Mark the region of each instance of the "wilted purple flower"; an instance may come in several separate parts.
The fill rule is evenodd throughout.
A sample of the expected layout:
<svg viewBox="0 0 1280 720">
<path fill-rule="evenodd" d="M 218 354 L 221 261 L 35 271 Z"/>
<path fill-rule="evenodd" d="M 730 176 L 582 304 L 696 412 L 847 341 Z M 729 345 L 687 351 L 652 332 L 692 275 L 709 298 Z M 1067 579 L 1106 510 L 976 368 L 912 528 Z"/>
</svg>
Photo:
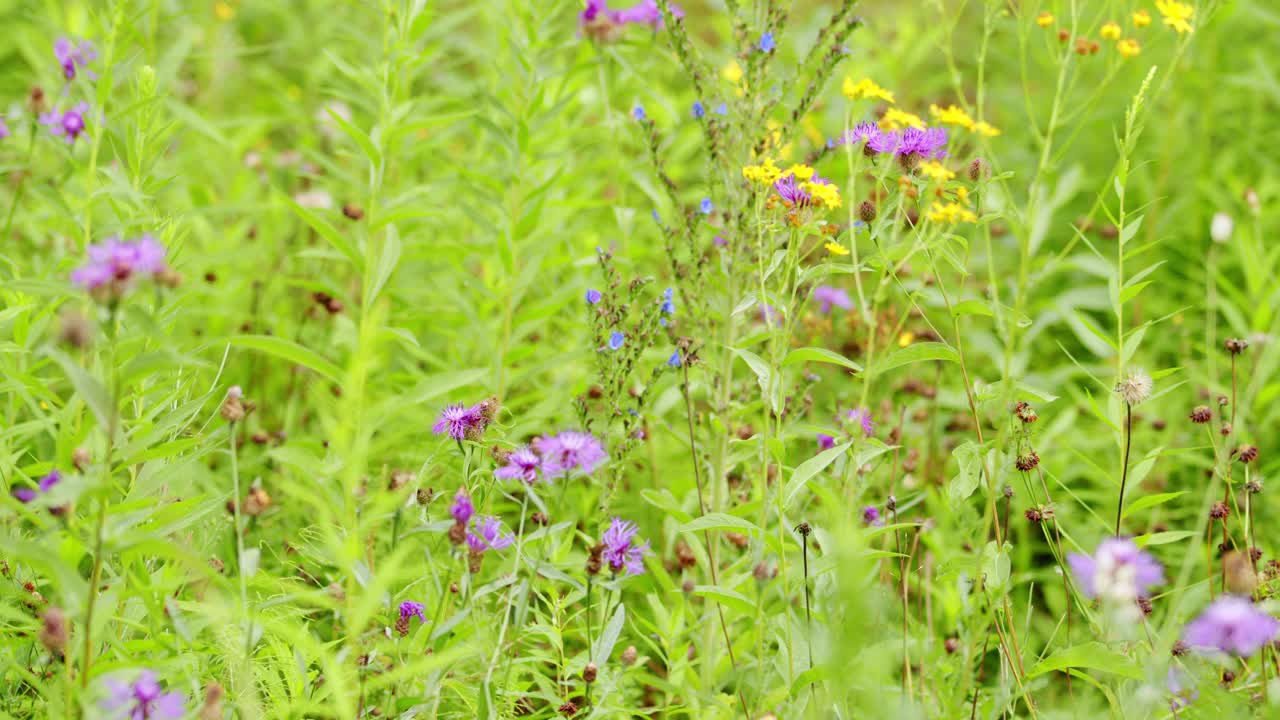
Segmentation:
<svg viewBox="0 0 1280 720">
<path fill-rule="evenodd" d="M 671 367 L 678 368 L 683 364 L 678 350 L 673 352 L 666 364 Z"/>
<path fill-rule="evenodd" d="M 701 101 L 694 101 L 692 108 L 692 113 L 695 118 L 700 119 L 704 117 L 706 113 L 705 107 Z"/>
<path fill-rule="evenodd" d="M 473 524 L 472 530 L 468 531 L 466 539 L 468 544 L 473 551 L 479 553 L 489 549 L 498 550 L 508 547 L 514 543 L 514 537 L 509 533 L 503 533 L 501 522 L 498 518 L 491 516 L 477 517 Z"/>
<path fill-rule="evenodd" d="M 1218 651 L 1241 657 L 1250 657 L 1274 639 L 1280 631 L 1280 621 L 1260 609 L 1247 598 L 1233 595 L 1222 595 L 1185 628 L 1184 640 L 1199 652 L 1211 652 Z"/>
<path fill-rule="evenodd" d="M 615 331 L 611 333 L 608 342 L 608 346 L 610 350 L 617 350 L 624 346 L 625 340 L 625 334 L 620 331 Z"/>
<path fill-rule="evenodd" d="M 825 285 L 816 287 L 813 292 L 813 299 L 817 300 L 820 304 L 821 313 L 829 313 L 832 307 L 836 306 L 846 310 L 852 308 L 852 302 L 846 290 L 840 288 Z"/>
<path fill-rule="evenodd" d="M 154 275 L 165 271 L 167 267 L 164 258 L 167 250 L 148 233 L 134 242 L 122 241 L 117 237 L 111 237 L 98 244 L 90 245 L 87 250 L 88 259 L 84 264 L 72 272 L 71 279 L 73 283 L 92 292 L 106 287 L 110 296 L 117 297 L 123 295 L 132 285 L 133 278 L 139 275 Z"/>
<path fill-rule="evenodd" d="M 78 137 L 86 132 L 86 123 L 85 116 L 89 110 L 89 105 L 82 101 L 72 109 L 62 112 L 56 110 L 40 115 L 39 122 L 49 127 L 51 133 L 56 136 L 64 137 L 68 144 L 73 144 Z"/>
<path fill-rule="evenodd" d="M 420 603 L 411 601 L 404 601 L 399 606 L 399 616 L 402 621 L 407 621 L 413 617 L 418 617 L 421 622 L 426 622 L 424 605 Z"/>
<path fill-rule="evenodd" d="M 1093 556 L 1074 553 L 1069 554 L 1067 559 L 1084 595 L 1091 598 L 1098 597 L 1112 600 L 1118 603 L 1131 603 L 1141 596 L 1145 596 L 1148 588 L 1164 582 L 1163 568 L 1150 554 L 1141 550 L 1130 538 L 1108 538 L 1100 542 Z"/>
<path fill-rule="evenodd" d="M 705 215 L 711 213 L 714 208 L 711 198 L 703 198 L 700 203 L 699 208 L 700 212 Z"/>
<path fill-rule="evenodd" d="M 470 520 L 474 513 L 474 507 L 465 487 L 460 487 L 454 497 L 453 503 L 450 508 L 450 514 L 458 524 L 464 525 Z"/>
<path fill-rule="evenodd" d="M 603 297 L 601 291 L 594 289 L 589 289 L 584 296 L 587 303 L 593 305 L 599 303 Z"/>
<path fill-rule="evenodd" d="M 543 471 L 549 478 L 575 470 L 588 475 L 606 461 L 608 457 L 599 440 L 589 433 L 573 431 L 563 431 L 554 436 L 548 435 L 535 440 L 534 449 L 543 457 Z"/>
<path fill-rule="evenodd" d="M 111 680 L 106 681 L 111 696 L 102 702 L 102 707 L 111 717 L 132 720 L 164 720 L 182 718 L 186 715 L 185 698 L 179 693 L 162 693 L 154 672 L 147 670 L 141 673 L 133 683 L 126 684 Z"/>
<path fill-rule="evenodd" d="M 875 431 L 875 425 L 871 413 L 866 410 L 858 408 L 849 410 L 844 413 L 844 420 L 848 423 L 856 425 L 860 427 L 865 437 L 869 438 L 873 436 Z"/>
<path fill-rule="evenodd" d="M 602 557 L 615 572 L 625 569 L 628 574 L 637 575 L 645 571 L 643 560 L 649 549 L 649 542 L 641 544 L 635 542 L 635 537 L 638 533 L 638 527 L 633 523 L 615 517 L 601 538 L 601 542 L 604 546 Z"/>
<path fill-rule="evenodd" d="M 443 434 L 455 440 L 469 439 L 474 440 L 480 437 L 488 423 L 481 404 L 469 407 L 456 403 L 445 406 L 432 428 L 435 434 Z"/>
<path fill-rule="evenodd" d="M 862 521 L 865 526 L 883 526 L 883 520 L 881 519 L 879 510 L 874 506 L 865 506 L 862 510 Z"/>
<path fill-rule="evenodd" d="M 63 70 L 64 77 L 69 81 L 76 77 L 78 67 L 83 69 L 91 61 L 97 59 L 97 52 L 91 42 L 81 41 L 78 45 L 65 38 L 59 38 L 54 45 L 54 55 Z M 96 79 L 95 75 L 91 72 L 86 72 L 91 79 Z"/>
<path fill-rule="evenodd" d="M 776 43 L 772 32 L 766 31 L 761 37 L 758 43 L 758 47 L 761 52 L 768 53 L 773 51 L 776 47 Z"/>
<path fill-rule="evenodd" d="M 507 456 L 506 465 L 495 470 L 493 475 L 500 479 L 518 479 L 530 484 L 535 482 L 542 462 L 541 458 L 528 447 L 522 447 L 513 451 Z"/>
<path fill-rule="evenodd" d="M 825 450 L 833 448 L 835 445 L 835 438 L 830 435 L 819 433 L 817 436 L 818 445 L 820 450 Z"/>
</svg>

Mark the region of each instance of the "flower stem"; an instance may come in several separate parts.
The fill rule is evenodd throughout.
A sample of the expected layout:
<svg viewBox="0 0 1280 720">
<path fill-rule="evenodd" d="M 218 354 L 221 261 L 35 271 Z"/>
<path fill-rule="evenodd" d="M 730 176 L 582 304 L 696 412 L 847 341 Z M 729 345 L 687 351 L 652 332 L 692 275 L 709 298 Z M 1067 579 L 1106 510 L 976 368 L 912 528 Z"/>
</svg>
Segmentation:
<svg viewBox="0 0 1280 720">
<path fill-rule="evenodd" d="M 1119 494 L 1114 536 L 1119 537 L 1121 533 L 1121 524 L 1123 512 L 1124 495 L 1126 487 L 1131 445 L 1132 419 L 1132 407 L 1126 401 L 1126 412 L 1124 454 L 1122 464 L 1122 477 Z"/>
</svg>

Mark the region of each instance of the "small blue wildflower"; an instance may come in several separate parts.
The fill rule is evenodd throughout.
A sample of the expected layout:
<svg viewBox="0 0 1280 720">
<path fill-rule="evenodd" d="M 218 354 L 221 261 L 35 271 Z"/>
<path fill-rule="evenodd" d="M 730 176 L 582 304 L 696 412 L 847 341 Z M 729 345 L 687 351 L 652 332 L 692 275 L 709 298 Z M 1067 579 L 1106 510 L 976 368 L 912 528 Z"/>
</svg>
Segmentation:
<svg viewBox="0 0 1280 720">
<path fill-rule="evenodd" d="M 614 331 L 610 336 L 608 343 L 609 350 L 618 350 L 624 345 L 625 339 L 625 334 L 619 331 Z"/>
<path fill-rule="evenodd" d="M 728 114 L 728 108 L 726 103 L 721 102 L 716 108 L 715 111 L 718 114 L 723 116 Z"/>
<path fill-rule="evenodd" d="M 646 119 L 646 114 L 644 109 L 642 105 L 636 104 L 632 110 L 632 115 L 634 119 L 638 121 L 642 121 Z"/>
<path fill-rule="evenodd" d="M 585 299 L 587 303 L 593 305 L 599 303 L 602 298 L 602 293 L 595 289 L 590 289 L 586 292 Z"/>
<path fill-rule="evenodd" d="M 776 47 L 776 43 L 772 32 L 765 32 L 761 37 L 758 45 L 760 52 L 771 53 Z"/>
<path fill-rule="evenodd" d="M 661 221 L 660 216 L 657 210 L 653 209 L 651 212 L 651 215 L 654 221 L 660 225 L 661 225 Z"/>
<path fill-rule="evenodd" d="M 667 361 L 667 365 L 674 368 L 678 368 L 682 366 L 682 361 L 678 350 L 673 352 L 673 353 Z"/>
<path fill-rule="evenodd" d="M 694 101 L 692 108 L 692 113 L 695 118 L 700 119 L 704 117 L 706 113 L 705 107 L 701 101 Z"/>
<path fill-rule="evenodd" d="M 710 198 L 703 198 L 700 203 L 699 207 L 701 214 L 707 215 L 711 213 L 713 209 L 713 204 Z"/>
<path fill-rule="evenodd" d="M 669 287 L 664 290 L 663 295 L 664 300 L 661 309 L 664 314 L 675 314 L 675 308 L 673 300 L 673 288 Z"/>
</svg>

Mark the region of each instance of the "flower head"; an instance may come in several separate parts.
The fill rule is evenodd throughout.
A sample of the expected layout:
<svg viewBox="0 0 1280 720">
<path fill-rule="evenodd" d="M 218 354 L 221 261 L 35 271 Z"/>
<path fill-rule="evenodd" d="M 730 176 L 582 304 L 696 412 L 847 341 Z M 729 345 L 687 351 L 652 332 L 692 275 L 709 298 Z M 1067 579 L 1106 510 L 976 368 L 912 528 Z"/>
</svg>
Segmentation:
<svg viewBox="0 0 1280 720">
<path fill-rule="evenodd" d="M 851 100 L 870 98 L 883 100 L 890 104 L 895 102 L 893 93 L 880 86 L 869 78 L 864 78 L 856 83 L 851 78 L 845 77 L 842 87 L 843 94 Z"/>
<path fill-rule="evenodd" d="M 450 508 L 450 514 L 458 525 L 464 525 L 469 521 L 474 514 L 474 507 L 465 487 L 460 487 L 454 497 L 453 503 Z"/>
<path fill-rule="evenodd" d="M 694 118 L 699 119 L 703 118 L 706 113 L 706 109 L 704 105 L 701 101 L 695 101 L 692 106 L 692 113 Z"/>
<path fill-rule="evenodd" d="M 771 159 L 766 158 L 760 165 L 752 165 L 744 166 L 742 171 L 744 178 L 749 181 L 764 185 L 771 185 L 775 183 L 782 177 L 783 173 L 781 169 L 775 166 Z"/>
<path fill-rule="evenodd" d="M 536 481 L 543 460 L 529 447 L 521 447 L 508 454 L 506 464 L 494 471 L 494 477 L 501 479 L 519 479 L 530 485 Z"/>
<path fill-rule="evenodd" d="M 599 290 L 593 289 L 589 289 L 584 296 L 587 303 L 593 305 L 599 303 L 603 296 Z"/>
<path fill-rule="evenodd" d="M 761 52 L 768 53 L 772 52 L 776 47 L 776 43 L 772 32 L 766 31 L 761 37 L 758 43 L 758 47 Z"/>
<path fill-rule="evenodd" d="M 650 25 L 655 30 L 662 27 L 664 20 L 662 13 L 655 0 L 644 0 L 628 8 L 617 10 L 610 10 L 607 0 L 587 0 L 586 6 L 579 16 L 579 26 L 584 33 L 596 39 L 607 41 L 616 39 L 625 25 L 632 24 Z M 673 17 L 681 18 L 684 14 L 681 8 L 672 3 L 671 10 Z"/>
<path fill-rule="evenodd" d="M 134 682 L 129 685 L 108 679 L 107 684 L 110 695 L 101 705 L 109 717 L 132 720 L 162 720 L 182 718 L 186 715 L 185 698 L 179 693 L 162 693 L 154 672 L 147 670 L 142 672 Z"/>
<path fill-rule="evenodd" d="M 76 77 L 78 68 L 84 69 L 88 63 L 97 58 L 97 51 L 91 42 L 83 41 L 77 44 L 65 38 L 59 38 L 54 45 L 54 55 L 62 69 L 65 78 L 69 81 Z M 95 79 L 93 72 L 86 72 L 90 79 Z"/>
<path fill-rule="evenodd" d="M 113 298 L 119 298 L 132 287 L 134 278 L 141 275 L 156 275 L 165 271 L 167 267 L 164 259 L 166 251 L 151 235 L 144 235 L 135 241 L 122 241 L 116 237 L 111 237 L 98 244 L 90 245 L 87 250 L 87 262 L 72 272 L 71 279 L 73 283 L 92 292 L 102 292 Z"/>
<path fill-rule="evenodd" d="M 903 130 L 901 143 L 894 151 L 900 155 L 914 154 L 929 159 L 937 159 L 947 156 L 944 147 L 949 139 L 946 130 L 939 128 L 922 128 L 910 127 Z"/>
<path fill-rule="evenodd" d="M 669 287 L 663 291 L 663 301 L 661 307 L 661 313 L 669 315 L 674 314 L 676 310 L 673 298 L 674 296 L 674 292 L 673 288 Z"/>
<path fill-rule="evenodd" d="M 880 516 L 880 512 L 876 506 L 864 506 L 861 512 L 863 524 L 866 526 L 883 526 L 883 521 Z"/>
<path fill-rule="evenodd" d="M 1138 548 L 1132 540 L 1127 538 L 1109 538 L 1100 542 L 1093 556 L 1075 553 L 1069 554 L 1067 560 L 1085 596 L 1092 598 L 1097 597 L 1131 605 L 1138 597 L 1144 597 L 1149 588 L 1165 581 L 1162 566 L 1152 556 Z"/>
<path fill-rule="evenodd" d="M 625 340 L 625 334 L 620 331 L 615 331 L 611 333 L 608 342 L 608 348 L 611 350 L 617 350 L 624 346 Z"/>
<path fill-rule="evenodd" d="M 1241 657 L 1251 657 L 1280 634 L 1280 622 L 1256 606 L 1247 598 L 1228 594 L 1220 596 L 1193 621 L 1186 626 L 1183 639 L 1199 652 L 1212 652 L 1217 651 Z"/>
<path fill-rule="evenodd" d="M 760 310 L 761 321 L 768 325 L 779 327 L 783 326 L 784 320 L 782 314 L 779 310 L 768 304 L 762 304 Z"/>
<path fill-rule="evenodd" d="M 941 107 L 933 103 L 930 107 L 930 113 L 932 117 L 942 124 L 947 125 L 953 125 L 972 130 L 975 126 L 975 122 L 967 111 L 953 104 L 946 107 Z"/>
<path fill-rule="evenodd" d="M 1162 16 L 1164 24 L 1172 28 L 1180 34 L 1189 33 L 1194 31 L 1190 21 L 1194 18 L 1195 10 L 1193 6 L 1176 0 L 1156 0 L 1155 4 L 1158 11 Z"/>
<path fill-rule="evenodd" d="M 68 144 L 73 144 L 77 138 L 86 133 L 86 121 L 85 116 L 89 110 L 89 103 L 81 102 L 73 108 L 63 112 L 55 110 L 41 115 L 38 121 L 49 127 L 51 134 L 64 138 Z"/>
<path fill-rule="evenodd" d="M 484 411 L 484 403 L 470 406 L 457 403 L 446 406 L 432 427 L 433 432 L 438 435 L 446 435 L 455 440 L 477 440 L 483 433 L 489 421 Z"/>
<path fill-rule="evenodd" d="M 820 303 L 821 312 L 825 314 L 830 312 L 833 306 L 839 307 L 847 310 L 852 308 L 852 303 L 847 291 L 841 288 L 823 285 L 815 288 L 813 292 L 813 299 Z"/>
<path fill-rule="evenodd" d="M 875 425 L 871 412 L 858 408 L 847 410 L 843 415 L 843 420 L 848 424 L 859 427 L 863 433 L 865 437 L 869 438 L 873 436 L 875 431 Z"/>
<path fill-rule="evenodd" d="M 850 250 L 838 242 L 830 241 L 823 246 L 830 254 L 840 256 L 845 256 L 850 254 Z"/>
<path fill-rule="evenodd" d="M 600 540 L 604 546 L 603 558 L 616 573 L 624 569 L 628 574 L 635 575 L 643 573 L 645 569 L 643 562 L 645 556 L 649 551 L 649 542 L 637 543 L 638 527 L 633 523 L 614 517 Z"/>
<path fill-rule="evenodd" d="M 1140 369 L 1135 368 L 1130 371 L 1128 375 L 1116 384 L 1115 390 L 1130 407 L 1136 406 L 1150 398 L 1153 388 L 1153 381 L 1150 375 Z"/>
<path fill-rule="evenodd" d="M 666 363 L 669 367 L 678 368 L 682 366 L 682 360 L 680 354 L 678 350 L 675 350 Z"/>
<path fill-rule="evenodd" d="M 924 128 L 926 124 L 923 119 L 914 114 L 894 108 L 889 108 L 881 118 L 880 124 L 884 129 L 891 130 L 901 129 L 907 127 Z"/>
<path fill-rule="evenodd" d="M 978 221 L 976 214 L 961 204 L 956 202 L 944 203 L 934 202 L 931 206 L 926 218 L 932 222 L 952 225 L 963 222 L 973 223 Z"/>
<path fill-rule="evenodd" d="M 417 617 L 422 622 L 426 622 L 424 605 L 420 603 L 411 601 L 404 601 L 399 606 L 398 610 L 400 619 L 406 622 L 413 617 Z"/>
<path fill-rule="evenodd" d="M 821 433 L 817 433 L 817 439 L 819 450 L 827 450 L 833 448 L 835 445 L 835 439 L 833 436 Z"/>
<path fill-rule="evenodd" d="M 574 431 L 563 431 L 554 436 L 548 435 L 536 439 L 534 448 L 543 458 L 543 471 L 549 478 L 575 471 L 588 475 L 609 459 L 599 440 L 589 433 Z"/>
<path fill-rule="evenodd" d="M 476 517 L 471 528 L 467 533 L 466 540 L 473 552 L 482 553 L 489 549 L 498 550 L 508 547 L 514 543 L 514 537 L 511 533 L 503 533 L 501 521 L 497 518 L 492 516 Z"/>
<path fill-rule="evenodd" d="M 1133 12 L 1131 16 L 1132 22 L 1135 27 L 1146 27 L 1151 23 L 1152 19 L 1150 13 L 1145 9 L 1140 9 Z"/>
<path fill-rule="evenodd" d="M 710 214 L 713 210 L 714 207 L 711 198 L 703 198 L 700 203 L 699 208 L 700 212 L 705 215 Z"/>
</svg>

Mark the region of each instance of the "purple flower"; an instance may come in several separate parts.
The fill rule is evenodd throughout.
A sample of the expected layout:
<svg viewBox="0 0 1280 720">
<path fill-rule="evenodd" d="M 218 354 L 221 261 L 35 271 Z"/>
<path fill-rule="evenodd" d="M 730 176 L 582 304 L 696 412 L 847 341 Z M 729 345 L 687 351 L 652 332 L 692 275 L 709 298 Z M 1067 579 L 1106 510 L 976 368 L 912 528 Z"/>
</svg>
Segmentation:
<svg viewBox="0 0 1280 720">
<path fill-rule="evenodd" d="M 1241 657 L 1251 657 L 1280 634 L 1280 621 L 1260 609 L 1247 598 L 1231 595 L 1222 595 L 1185 628 L 1184 640 L 1199 652 L 1211 652 L 1218 651 Z"/>
<path fill-rule="evenodd" d="M 671 367 L 678 368 L 683 364 L 678 350 L 673 352 L 666 364 Z"/>
<path fill-rule="evenodd" d="M 1171 666 L 1167 674 L 1167 687 L 1172 696 L 1169 703 L 1171 711 L 1176 714 L 1178 710 L 1184 709 L 1199 697 L 1198 692 L 1194 687 L 1189 686 L 1185 673 Z"/>
<path fill-rule="evenodd" d="M 881 519 L 879 510 L 874 506 L 865 506 L 862 510 L 862 519 L 864 526 L 883 526 L 883 520 Z"/>
<path fill-rule="evenodd" d="M 705 107 L 701 101 L 694 101 L 692 108 L 692 114 L 696 119 L 700 119 L 704 117 L 706 113 Z"/>
<path fill-rule="evenodd" d="M 490 549 L 499 550 L 508 547 L 514 543 L 514 537 L 509 533 L 503 533 L 500 519 L 492 516 L 477 517 L 473 524 L 472 530 L 468 531 L 466 538 L 468 544 L 473 552 L 480 553 Z"/>
<path fill-rule="evenodd" d="M 59 471 L 55 469 L 39 480 L 38 485 L 40 492 L 47 492 L 61 481 L 61 477 Z"/>
<path fill-rule="evenodd" d="M 586 292 L 585 299 L 587 303 L 593 305 L 599 303 L 603 297 L 601 292 L 595 289 L 590 289 Z"/>
<path fill-rule="evenodd" d="M 615 331 L 611 333 L 608 342 L 608 346 L 610 350 L 617 350 L 624 346 L 625 340 L 625 334 L 620 331 Z"/>
<path fill-rule="evenodd" d="M 896 131 L 890 131 L 886 132 L 879 132 L 867 138 L 867 146 L 876 153 L 887 154 L 896 152 L 902 144 L 902 134 Z"/>
<path fill-rule="evenodd" d="M 64 76 L 68 81 L 73 80 L 77 74 L 77 67 L 84 69 L 88 62 L 95 60 L 97 56 L 96 50 L 90 41 L 82 41 L 77 45 L 65 38 L 59 38 L 54 45 L 54 55 L 63 70 Z M 90 79 L 96 79 L 95 75 L 91 72 L 87 72 Z"/>
<path fill-rule="evenodd" d="M 728 240 L 721 235 L 716 235 L 713 239 L 713 244 L 718 247 L 728 247 Z"/>
<path fill-rule="evenodd" d="M 825 314 L 830 312 L 832 307 L 836 306 L 847 310 L 852 308 L 852 302 L 847 292 L 843 289 L 825 285 L 816 287 L 813 292 L 813 298 L 820 303 L 821 312 Z"/>
<path fill-rule="evenodd" d="M 116 237 L 109 238 L 101 243 L 90 245 L 87 250 L 88 259 L 84 264 L 72 272 L 71 279 L 74 284 L 91 291 L 107 288 L 111 296 L 120 297 L 131 287 L 133 278 L 138 275 L 154 275 L 162 272 L 168 268 L 164 260 L 166 249 L 147 233 L 134 242 L 122 241 Z"/>
<path fill-rule="evenodd" d="M 433 433 L 447 435 L 451 438 L 459 441 L 465 439 L 475 440 L 480 437 L 488 423 L 483 403 L 469 407 L 455 403 L 446 406 L 432 427 Z"/>
<path fill-rule="evenodd" d="M 861 409 L 852 409 L 844 412 L 844 418 L 845 422 L 856 425 L 860 427 L 865 437 L 869 438 L 873 436 L 875 431 L 875 425 L 871 414 L 869 411 Z"/>
<path fill-rule="evenodd" d="M 111 696 L 102 703 L 103 709 L 108 712 L 110 717 L 132 720 L 165 720 L 181 718 L 186 715 L 185 698 L 179 693 L 162 693 L 154 672 L 147 670 L 142 672 L 132 684 L 126 684 L 111 680 L 106 681 Z"/>
<path fill-rule="evenodd" d="M 776 47 L 776 43 L 772 32 L 766 31 L 761 37 L 758 43 L 758 47 L 761 52 L 768 53 L 772 52 Z"/>
<path fill-rule="evenodd" d="M 16 487 L 11 490 L 12 496 L 20 502 L 24 504 L 28 503 L 35 499 L 38 495 L 35 489 L 27 487 Z"/>
<path fill-rule="evenodd" d="M 793 174 L 788 174 L 774 183 L 774 188 L 786 206 L 803 208 L 812 205 L 811 195 L 799 187 Z"/>
<path fill-rule="evenodd" d="M 817 436 L 818 445 L 820 450 L 827 450 L 833 448 L 835 445 L 835 438 L 830 435 L 819 433 Z"/>
<path fill-rule="evenodd" d="M 1091 598 L 1098 597 L 1114 600 L 1119 603 L 1131 603 L 1139 597 L 1145 596 L 1147 589 L 1164 582 L 1163 568 L 1152 556 L 1138 548 L 1132 540 L 1127 538 L 1109 538 L 1100 542 L 1093 556 L 1074 553 L 1069 554 L 1067 559 L 1084 595 Z"/>
<path fill-rule="evenodd" d="M 460 487 L 454 497 L 453 503 L 450 508 L 450 514 L 458 524 L 465 525 L 474 514 L 474 507 L 465 487 Z"/>
<path fill-rule="evenodd" d="M 937 159 L 945 157 L 946 153 L 944 147 L 948 141 L 947 130 L 940 128 L 928 128 L 924 129 L 912 128 L 907 128 L 903 131 L 901 144 L 897 149 L 897 153 L 901 155 L 917 154 L 924 158 Z"/>
<path fill-rule="evenodd" d="M 615 517 L 601 538 L 601 542 L 604 546 L 602 557 L 615 572 L 625 569 L 628 574 L 635 575 L 642 574 L 645 570 L 643 559 L 649 551 L 649 542 L 636 543 L 638 528 L 635 524 Z"/>
<path fill-rule="evenodd" d="M 876 124 L 869 122 L 863 122 L 856 125 L 853 129 L 846 132 L 839 137 L 829 142 L 830 147 L 842 146 L 862 142 L 870 143 L 875 138 L 879 137 L 882 133 Z"/>
<path fill-rule="evenodd" d="M 11 490 L 12 496 L 20 502 L 24 504 L 29 503 L 38 498 L 41 494 L 46 493 L 61 481 L 61 476 L 58 470 L 54 469 L 38 481 L 37 488 L 23 487 L 16 487 Z M 58 509 L 54 508 L 53 512 L 58 515 Z"/>
<path fill-rule="evenodd" d="M 534 448 L 543 458 L 543 472 L 550 477 L 562 475 L 574 470 L 588 475 L 606 461 L 608 457 L 599 440 L 589 433 L 573 431 L 564 431 L 554 436 L 547 435 L 535 440 Z"/>
<path fill-rule="evenodd" d="M 701 213 L 705 215 L 710 214 L 713 210 L 714 207 L 711 198 L 705 198 L 701 200 L 699 208 Z"/>
<path fill-rule="evenodd" d="M 407 621 L 414 617 L 418 617 L 421 622 L 426 622 L 425 613 L 425 608 L 423 604 L 411 601 L 404 601 L 399 606 L 399 616 L 402 621 Z"/>
<path fill-rule="evenodd" d="M 0 117 L 0 139 L 6 138 L 10 136 L 10 131 L 3 118 L 4 117 Z"/>
<path fill-rule="evenodd" d="M 495 470 L 494 474 L 497 479 L 520 479 L 529 485 L 536 481 L 539 469 L 542 463 L 541 458 L 528 447 L 522 447 L 513 451 L 507 456 L 506 465 Z"/>
<path fill-rule="evenodd" d="M 616 11 L 613 16 L 616 23 L 623 24 L 632 23 L 649 25 L 656 29 L 662 27 L 664 19 L 661 12 L 657 5 L 656 0 L 643 0 L 632 7 Z M 681 18 L 684 14 L 681 8 L 673 4 L 671 10 L 674 17 Z"/>
<path fill-rule="evenodd" d="M 40 115 L 39 122 L 49 127 L 51 133 L 56 136 L 64 137 L 68 144 L 73 144 L 78 137 L 86 132 L 86 125 L 85 116 L 89 110 L 89 104 L 81 102 L 72 109 L 62 112 L 56 110 Z"/>
</svg>

